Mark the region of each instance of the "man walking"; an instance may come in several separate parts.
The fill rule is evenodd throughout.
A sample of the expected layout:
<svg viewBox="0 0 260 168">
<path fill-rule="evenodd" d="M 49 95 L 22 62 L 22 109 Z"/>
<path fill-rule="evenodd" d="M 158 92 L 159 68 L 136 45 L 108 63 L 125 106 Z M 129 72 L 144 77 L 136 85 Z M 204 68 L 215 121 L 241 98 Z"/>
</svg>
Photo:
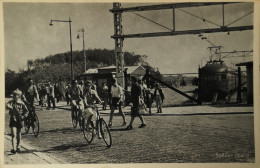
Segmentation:
<svg viewBox="0 0 260 168">
<path fill-rule="evenodd" d="M 54 111 L 56 107 L 55 102 L 55 92 L 54 87 L 49 81 L 48 83 L 48 93 L 47 98 L 48 102 L 48 106 L 47 110 L 49 110 L 51 106 L 51 101 L 53 105 L 53 109 Z"/>
<path fill-rule="evenodd" d="M 113 78 L 111 80 L 111 96 L 112 98 L 111 109 L 109 121 L 109 127 L 112 127 L 112 121 L 114 112 L 117 107 L 118 107 L 119 111 L 119 113 L 122 117 L 123 118 L 123 122 L 122 126 L 125 126 L 126 124 L 125 115 L 122 110 L 122 103 L 123 91 L 122 87 L 118 85 L 116 80 L 117 79 Z"/>
</svg>

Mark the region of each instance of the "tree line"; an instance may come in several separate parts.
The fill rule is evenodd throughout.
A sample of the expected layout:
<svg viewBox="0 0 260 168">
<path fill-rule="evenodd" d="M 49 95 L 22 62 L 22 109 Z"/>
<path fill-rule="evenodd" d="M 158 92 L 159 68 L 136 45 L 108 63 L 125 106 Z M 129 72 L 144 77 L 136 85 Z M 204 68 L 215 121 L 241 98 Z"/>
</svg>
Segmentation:
<svg viewBox="0 0 260 168">
<path fill-rule="evenodd" d="M 27 60 L 27 68 L 21 69 L 17 72 L 7 69 L 5 73 L 5 85 L 6 95 L 10 94 L 11 91 L 24 85 L 27 78 L 33 78 L 36 83 L 41 83 L 49 81 L 54 82 L 67 80 L 69 81 L 70 77 L 70 73 L 71 55 L 69 51 L 64 53 L 59 53 L 54 55 L 50 55 L 44 58 L 31 59 Z M 87 69 L 91 68 L 95 68 L 108 66 L 115 65 L 116 61 L 115 58 L 115 51 L 107 49 L 89 49 L 85 51 L 86 55 L 86 65 Z M 149 68 L 151 72 L 157 76 L 160 76 L 158 69 L 150 66 L 146 61 L 148 56 L 136 54 L 132 52 L 124 52 L 124 57 L 125 65 L 128 66 L 142 65 L 146 68 Z M 84 72 L 84 55 L 83 51 L 73 51 L 73 68 L 74 76 L 76 77 Z"/>
</svg>

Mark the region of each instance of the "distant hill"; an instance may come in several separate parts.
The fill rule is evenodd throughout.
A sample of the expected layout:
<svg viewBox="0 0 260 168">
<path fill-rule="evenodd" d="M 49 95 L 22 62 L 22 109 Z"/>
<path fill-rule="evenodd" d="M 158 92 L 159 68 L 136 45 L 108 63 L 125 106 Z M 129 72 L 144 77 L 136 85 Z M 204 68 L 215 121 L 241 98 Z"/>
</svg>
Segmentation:
<svg viewBox="0 0 260 168">
<path fill-rule="evenodd" d="M 49 81 L 52 82 L 56 82 L 60 80 L 65 80 L 69 81 L 71 72 L 70 67 L 71 62 L 70 57 L 71 57 L 70 52 L 64 52 L 66 53 L 61 53 L 53 55 L 50 55 L 44 58 L 32 60 L 33 59 L 27 60 L 27 70 L 21 70 L 17 73 L 9 69 L 6 71 L 5 76 L 6 80 L 5 85 L 7 91 L 11 91 L 24 85 L 26 78 L 33 78 L 36 83 L 40 83 Z M 87 65 L 87 69 L 115 65 L 116 61 L 115 60 L 115 51 L 106 49 L 88 49 L 86 51 Z M 146 69 L 148 66 L 153 73 L 156 68 L 152 68 L 146 61 L 148 56 L 128 52 L 124 52 L 124 60 L 126 66 L 143 65 Z M 75 78 L 84 72 L 84 62 L 83 51 L 73 51 L 73 70 Z"/>
</svg>

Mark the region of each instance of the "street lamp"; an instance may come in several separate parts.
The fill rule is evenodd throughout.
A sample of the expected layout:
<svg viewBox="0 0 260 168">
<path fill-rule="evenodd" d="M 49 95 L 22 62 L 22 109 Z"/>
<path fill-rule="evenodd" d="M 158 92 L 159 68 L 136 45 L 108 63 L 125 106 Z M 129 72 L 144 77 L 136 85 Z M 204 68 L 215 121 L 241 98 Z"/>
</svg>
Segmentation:
<svg viewBox="0 0 260 168">
<path fill-rule="evenodd" d="M 70 33 L 70 45 L 71 59 L 71 80 L 75 79 L 74 78 L 73 69 L 73 64 L 72 49 L 72 43 L 71 28 L 71 22 L 73 21 L 70 20 L 70 16 L 68 21 L 66 20 L 51 20 L 49 25 L 52 26 L 53 26 L 53 22 L 68 22 L 69 23 Z"/>
<path fill-rule="evenodd" d="M 85 69 L 84 73 L 86 70 L 86 58 L 85 49 L 84 36 L 85 29 L 83 28 L 82 28 L 77 32 L 82 32 L 83 42 L 83 46 L 84 60 L 84 71 Z M 80 39 L 81 36 L 78 34 L 77 37 L 77 39 Z"/>
</svg>

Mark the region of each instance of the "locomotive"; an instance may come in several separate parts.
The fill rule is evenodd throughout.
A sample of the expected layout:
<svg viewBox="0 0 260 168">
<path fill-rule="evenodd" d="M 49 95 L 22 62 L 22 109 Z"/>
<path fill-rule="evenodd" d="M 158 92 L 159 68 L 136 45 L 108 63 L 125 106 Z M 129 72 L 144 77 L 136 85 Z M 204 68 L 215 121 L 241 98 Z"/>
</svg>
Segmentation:
<svg viewBox="0 0 260 168">
<path fill-rule="evenodd" d="M 210 56 L 210 61 L 207 62 L 206 65 L 201 68 L 199 68 L 199 83 L 198 94 L 198 98 L 201 102 L 204 101 L 209 101 L 216 102 L 217 100 L 230 98 L 230 96 L 236 92 L 239 86 L 239 79 L 238 75 L 241 75 L 241 74 L 238 74 L 238 71 L 229 71 L 228 67 L 221 58 L 220 53 L 220 49 L 221 45 L 216 47 L 209 47 L 210 50 L 214 48 L 218 48 L 217 49 L 215 53 L 217 53 L 219 58 L 218 60 L 212 60 L 213 55 Z M 241 82 L 240 88 L 245 82 L 245 75 L 243 75 L 242 74 L 241 78 L 240 82 Z"/>
<path fill-rule="evenodd" d="M 215 101 L 215 103 L 217 99 L 222 99 L 226 98 L 229 94 L 231 94 L 237 89 L 238 85 L 238 73 L 236 72 L 228 71 L 228 68 L 224 62 L 225 61 L 221 61 L 213 60 L 215 61 L 210 61 L 203 67 L 199 69 L 199 95 L 200 100 L 205 101 Z"/>
</svg>

